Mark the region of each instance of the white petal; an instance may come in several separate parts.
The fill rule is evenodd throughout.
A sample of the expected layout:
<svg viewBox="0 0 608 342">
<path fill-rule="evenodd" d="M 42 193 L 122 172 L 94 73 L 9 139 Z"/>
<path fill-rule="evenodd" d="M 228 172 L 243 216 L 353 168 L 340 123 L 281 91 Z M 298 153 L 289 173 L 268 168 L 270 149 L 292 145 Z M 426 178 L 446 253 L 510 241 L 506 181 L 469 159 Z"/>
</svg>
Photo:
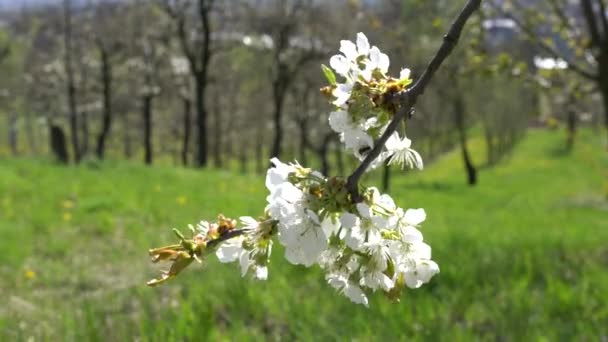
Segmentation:
<svg viewBox="0 0 608 342">
<path fill-rule="evenodd" d="M 246 274 L 250 266 L 250 263 L 249 252 L 245 251 L 244 250 L 242 254 L 241 252 L 239 263 L 240 261 L 241 271 L 241 275 L 244 277 Z"/>
<path fill-rule="evenodd" d="M 390 63 L 388 55 L 384 54 L 385 53 L 380 53 L 379 58 L 378 67 L 382 73 L 387 73 L 389 68 Z"/>
<path fill-rule="evenodd" d="M 239 218 L 243 226 L 247 228 L 254 228 L 258 226 L 258 222 L 253 217 L 247 216 L 243 216 Z"/>
<path fill-rule="evenodd" d="M 418 279 L 416 274 L 415 271 L 410 271 L 405 273 L 404 274 L 405 282 L 408 287 L 411 288 L 418 288 L 424 283 Z"/>
<path fill-rule="evenodd" d="M 418 208 L 420 209 L 408 209 L 405 213 L 403 219 L 410 225 L 416 226 L 417 225 L 423 222 L 426 218 L 426 214 L 423 208 Z"/>
<path fill-rule="evenodd" d="M 225 263 L 232 262 L 236 260 L 241 252 L 243 251 L 242 246 L 242 237 L 238 238 L 235 238 L 231 240 L 225 242 L 220 245 L 216 251 L 216 255 L 220 262 Z"/>
<path fill-rule="evenodd" d="M 402 237 L 401 235 L 402 242 L 403 241 L 409 243 L 420 242 L 424 241 L 423 240 L 423 236 L 421 232 L 419 230 L 412 226 L 408 226 L 401 230 Z"/>
<path fill-rule="evenodd" d="M 340 44 L 340 48 L 339 51 L 343 53 L 349 61 L 355 61 L 358 56 L 357 49 L 356 45 L 352 42 L 348 40 L 341 40 Z"/>
<path fill-rule="evenodd" d="M 428 283 L 433 276 L 439 272 L 439 268 L 437 264 L 433 261 L 429 260 L 425 260 L 420 262 L 416 264 L 416 272 L 419 280 L 424 283 Z"/>
<path fill-rule="evenodd" d="M 402 68 L 404 69 L 401 69 L 399 77 L 401 81 L 402 80 L 409 79 L 410 77 L 411 72 L 410 69 L 406 68 Z"/>
<path fill-rule="evenodd" d="M 268 268 L 265 266 L 257 266 L 255 272 L 255 278 L 259 280 L 267 280 L 268 276 Z"/>
<path fill-rule="evenodd" d="M 360 287 L 354 284 L 350 283 L 346 286 L 345 286 L 343 290 L 345 295 L 353 302 L 358 304 L 362 304 L 366 306 L 367 308 L 368 304 L 368 300 L 365 294 L 361 289 Z"/>
<path fill-rule="evenodd" d="M 359 202 L 361 203 L 357 203 L 356 206 L 357 210 L 362 218 L 371 218 L 372 212 L 370 206 L 365 203 Z"/>
<path fill-rule="evenodd" d="M 357 47 L 358 54 L 361 55 L 366 55 L 368 54 L 370 49 L 370 45 L 368 40 L 364 33 L 360 32 L 357 35 L 356 43 Z"/>
<path fill-rule="evenodd" d="M 351 228 L 359 223 L 359 218 L 355 215 L 351 213 L 346 212 L 340 217 L 340 221 L 343 227 L 348 229 Z"/>
<path fill-rule="evenodd" d="M 335 55 L 330 58 L 330 66 L 334 69 L 336 73 L 346 78 L 351 67 L 351 65 L 349 61 L 344 56 L 340 55 Z"/>
<path fill-rule="evenodd" d="M 321 224 L 321 227 L 326 237 L 329 238 L 332 234 L 336 233 L 340 226 L 339 221 L 337 220 L 333 221 L 331 217 L 326 217 Z"/>
</svg>

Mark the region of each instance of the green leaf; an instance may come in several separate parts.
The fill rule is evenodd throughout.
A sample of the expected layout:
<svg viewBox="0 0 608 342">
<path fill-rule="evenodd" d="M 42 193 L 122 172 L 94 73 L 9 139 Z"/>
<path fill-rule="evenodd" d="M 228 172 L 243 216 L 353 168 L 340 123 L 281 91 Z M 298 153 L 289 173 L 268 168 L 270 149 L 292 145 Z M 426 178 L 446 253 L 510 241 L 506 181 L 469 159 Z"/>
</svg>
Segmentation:
<svg viewBox="0 0 608 342">
<path fill-rule="evenodd" d="M 335 86 L 336 84 L 336 77 L 334 73 L 330 68 L 323 64 L 321 65 L 323 73 L 325 77 L 331 86 Z"/>
</svg>

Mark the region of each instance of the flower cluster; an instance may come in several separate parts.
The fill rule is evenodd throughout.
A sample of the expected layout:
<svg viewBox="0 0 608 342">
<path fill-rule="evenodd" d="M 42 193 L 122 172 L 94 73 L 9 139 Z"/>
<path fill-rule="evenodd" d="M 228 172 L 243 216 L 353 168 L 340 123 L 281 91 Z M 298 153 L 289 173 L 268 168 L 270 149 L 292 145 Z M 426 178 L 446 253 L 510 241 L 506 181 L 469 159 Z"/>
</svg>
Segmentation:
<svg viewBox="0 0 608 342">
<path fill-rule="evenodd" d="M 177 244 L 150 250 L 153 261 L 168 261 L 172 263 L 170 269 L 147 284 L 157 285 L 175 276 L 195 260 L 200 261 L 213 252 L 221 262 L 238 262 L 243 277 L 251 271 L 255 279 L 264 280 L 268 278 L 268 266 L 275 236 L 285 250 L 285 257 L 290 263 L 307 267 L 318 265 L 324 272 L 327 283 L 354 302 L 368 306 L 368 294 L 382 290 L 390 299 L 397 300 L 405 287 L 418 288 L 439 272 L 439 267 L 431 258 L 431 248 L 423 240 L 419 226 L 427 218 L 423 209 L 403 209 L 397 206 L 389 195 L 380 193 L 377 188 L 359 188 L 360 195 L 355 199 L 343 177 L 327 177 L 318 172 L 295 163 L 286 164 L 273 157 L 273 166 L 267 172 L 265 183 L 269 193 L 264 214 L 259 218 L 241 217 L 239 222 L 220 215 L 216 222 L 201 221 L 196 227 L 190 226 L 192 237 L 187 240 L 179 231 L 174 230 L 181 241 Z M 356 42 L 341 41 L 340 53 L 329 60 L 332 69 L 322 66 L 330 85 L 322 90 L 330 97 L 335 109 L 329 116 L 329 123 L 332 129 L 339 133 L 347 149 L 361 159 L 374 147 L 374 141 L 384 133 L 400 106 L 392 99 L 411 83 L 408 69 L 402 69 L 399 78 L 388 77 L 389 58 L 375 46 L 371 47 L 365 35 L 358 33 Z M 388 139 L 373 166 L 385 161 L 413 168 L 422 168 L 421 156 L 411 148 L 411 140 L 394 132 Z M 344 78 L 344 83 L 337 83 L 335 73 Z"/>
<path fill-rule="evenodd" d="M 380 290 L 387 292 L 392 298 L 397 299 L 401 290 L 405 286 L 416 288 L 429 281 L 433 275 L 439 272 L 437 264 L 431 260 L 431 248 L 422 240 L 422 234 L 417 228 L 425 219 L 426 215 L 423 209 L 404 210 L 397 207 L 390 196 L 382 194 L 375 188 L 365 190 L 365 201 L 353 205 L 348 196 L 344 180 L 337 178 L 326 179 L 320 173 L 304 168 L 297 164 L 285 164 L 273 158 L 274 167 L 267 171 L 266 185 L 270 192 L 267 209 L 270 217 L 277 221 L 279 241 L 285 246 L 285 257 L 289 262 L 306 266 L 317 264 L 324 269 L 328 283 L 356 303 L 368 305 L 366 292 Z"/>
<path fill-rule="evenodd" d="M 368 39 L 363 33 L 358 33 L 356 43 L 343 39 L 340 44 L 340 54 L 332 56 L 330 60 L 330 68 L 323 66 L 323 70 L 330 85 L 321 91 L 329 96 L 335 109 L 329 116 L 329 123 L 332 129 L 338 133 L 347 150 L 351 151 L 358 159 L 363 159 L 374 146 L 374 140 L 380 137 L 384 132 L 388 124 L 399 108 L 392 100 L 397 94 L 405 90 L 411 82 L 409 69 L 402 69 L 398 79 L 387 76 L 390 61 L 388 56 L 380 51 L 376 46 L 370 46 Z M 385 150 L 372 164 L 372 169 L 385 160 L 392 164 L 414 168 L 422 169 L 423 165 L 420 155 L 411 148 L 411 141 L 406 137 L 401 138 L 395 131 L 385 145 Z M 343 83 L 337 83 L 336 73 L 344 79 Z"/>
</svg>

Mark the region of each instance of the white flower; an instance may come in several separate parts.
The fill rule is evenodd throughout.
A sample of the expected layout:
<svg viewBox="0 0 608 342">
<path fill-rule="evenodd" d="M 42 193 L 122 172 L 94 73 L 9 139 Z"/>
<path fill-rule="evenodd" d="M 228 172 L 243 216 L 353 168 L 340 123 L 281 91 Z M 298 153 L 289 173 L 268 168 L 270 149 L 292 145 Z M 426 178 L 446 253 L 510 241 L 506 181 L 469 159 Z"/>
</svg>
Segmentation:
<svg viewBox="0 0 608 342">
<path fill-rule="evenodd" d="M 422 208 L 418 208 L 420 209 L 408 209 L 405 213 L 403 217 L 403 220 L 409 225 L 416 226 L 423 222 L 426 218 L 426 214 L 424 209 Z"/>
<path fill-rule="evenodd" d="M 411 140 L 405 137 L 402 140 L 396 132 L 387 139 L 385 146 L 388 152 L 384 152 L 384 159 L 391 157 L 388 165 L 395 164 L 402 166 L 400 167 L 406 166 L 409 168 L 416 168 L 422 170 L 423 168 L 423 162 L 421 157 L 418 152 L 410 148 L 411 144 Z"/>
<path fill-rule="evenodd" d="M 359 156 L 361 160 L 364 157 L 358 152 L 362 149 L 366 148 L 373 149 L 373 138 L 367 134 L 364 130 L 354 127 L 352 129 L 345 131 L 341 134 L 341 140 L 345 143 L 345 147 L 350 150 L 355 152 L 355 155 Z"/>
<path fill-rule="evenodd" d="M 243 235 L 230 239 L 222 243 L 218 248 L 216 252 L 216 255 L 220 262 L 225 263 L 233 262 L 240 257 L 242 253 L 246 252 L 242 246 L 244 238 Z"/>
<path fill-rule="evenodd" d="M 386 74 L 388 71 L 390 63 L 389 58 L 386 54 L 383 53 L 375 46 L 370 49 L 369 55 L 369 59 L 366 63 L 366 67 L 361 74 L 366 81 L 371 81 L 374 71 L 379 70 L 382 74 Z"/>
<path fill-rule="evenodd" d="M 406 285 L 411 288 L 418 288 L 424 284 L 429 282 L 432 277 L 439 272 L 439 268 L 437 264 L 430 260 L 416 260 L 415 266 L 409 269 L 404 275 Z"/>
<path fill-rule="evenodd" d="M 349 117 L 347 112 L 343 110 L 339 110 L 330 113 L 329 118 L 329 124 L 333 131 L 339 133 L 346 131 L 351 129 L 352 125 Z"/>
<path fill-rule="evenodd" d="M 334 106 L 341 107 L 346 104 L 349 99 L 350 99 L 351 93 L 353 86 L 353 84 L 349 83 L 343 83 L 341 84 L 337 84 L 335 89 L 333 90 L 332 95 L 336 98 L 333 102 Z"/>
<path fill-rule="evenodd" d="M 360 281 L 360 285 L 370 288 L 374 290 L 381 288 L 385 291 L 390 291 L 394 286 L 394 281 L 389 277 L 381 271 L 376 269 L 372 269 L 362 268 L 362 272 L 363 276 Z"/>
<path fill-rule="evenodd" d="M 278 158 L 271 158 L 271 163 L 275 166 L 268 169 L 265 184 L 268 190 L 272 192 L 274 188 L 278 185 L 283 183 L 287 181 L 288 176 L 291 172 L 295 172 L 296 170 L 295 166 L 282 163 Z"/>
<path fill-rule="evenodd" d="M 399 77 L 400 80 L 405 80 L 409 79 L 411 74 L 411 70 L 407 68 L 402 68 L 404 69 L 401 69 Z"/>
<path fill-rule="evenodd" d="M 341 55 L 335 55 L 330 58 L 330 66 L 334 69 L 336 73 L 344 77 L 348 77 L 350 71 L 352 66 L 350 61 L 345 56 Z"/>
<path fill-rule="evenodd" d="M 358 304 L 362 304 L 368 307 L 368 301 L 367 297 L 360 287 L 348 280 L 348 275 L 340 273 L 331 273 L 326 275 L 326 279 L 329 285 L 338 290 L 347 297 L 353 302 Z"/>
<path fill-rule="evenodd" d="M 323 252 L 327 249 L 328 245 L 327 237 L 321 226 L 317 214 L 309 210 L 306 210 L 306 217 L 297 224 L 289 225 L 279 223 L 279 241 L 286 247 L 285 252 L 286 259 L 293 264 L 301 264 L 308 267 L 315 263 Z"/>
<path fill-rule="evenodd" d="M 243 216 L 239 218 L 243 227 L 243 229 L 251 230 L 255 230 L 257 229 L 259 225 L 258 221 L 253 218 L 254 217 L 247 216 Z"/>
</svg>

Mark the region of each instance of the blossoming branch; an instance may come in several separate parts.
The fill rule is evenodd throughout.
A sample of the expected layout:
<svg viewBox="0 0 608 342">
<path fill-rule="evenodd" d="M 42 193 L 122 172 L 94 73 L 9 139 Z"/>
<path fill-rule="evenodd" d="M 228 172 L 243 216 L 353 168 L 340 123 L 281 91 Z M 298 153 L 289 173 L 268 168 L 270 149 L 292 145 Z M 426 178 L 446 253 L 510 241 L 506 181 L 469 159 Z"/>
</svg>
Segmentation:
<svg viewBox="0 0 608 342">
<path fill-rule="evenodd" d="M 358 33 L 355 42 L 344 40 L 340 42 L 340 53 L 333 56 L 323 70 L 329 85 L 322 90 L 334 107 L 328 118 L 330 127 L 339 134 L 346 150 L 361 160 L 361 165 L 348 177 L 330 177 L 295 163 L 286 164 L 275 158 L 271 160 L 274 166 L 267 171 L 265 185 L 269 192 L 264 213 L 258 218 L 242 217 L 237 221 L 220 215 L 215 222 L 202 221 L 194 227 L 190 225 L 191 237 L 187 239 L 180 231 L 173 229 L 179 240 L 178 244 L 149 250 L 153 262 L 168 261 L 172 264 L 161 276 L 148 282 L 150 286 L 158 285 L 176 276 L 194 261 L 203 262 L 206 257 L 213 254 L 223 263 L 238 262 L 243 277 L 250 272 L 258 280 L 267 280 L 270 257 L 275 238 L 285 249 L 285 257 L 289 263 L 310 267 L 316 264 L 324 271 L 327 284 L 356 303 L 368 306 L 368 294 L 377 291 L 385 292 L 389 298 L 398 301 L 404 287 L 418 288 L 439 272 L 439 267 L 431 258 L 431 247 L 423 241 L 423 236 L 419 229 L 426 216 L 424 209 L 401 209 L 388 194 L 381 194 L 375 187 L 365 187 L 359 184 L 359 179 L 363 173 L 385 162 L 403 167 L 423 169 L 422 157 L 411 148 L 412 142 L 398 128 L 412 108 L 437 69 L 454 47 L 466 21 L 479 6 L 481 0 L 470 0 L 460 13 L 446 36 L 442 45 L 420 78 L 413 84 L 409 69 L 403 68 L 397 78 L 388 75 L 389 57 L 371 44 L 363 33 Z"/>
</svg>

